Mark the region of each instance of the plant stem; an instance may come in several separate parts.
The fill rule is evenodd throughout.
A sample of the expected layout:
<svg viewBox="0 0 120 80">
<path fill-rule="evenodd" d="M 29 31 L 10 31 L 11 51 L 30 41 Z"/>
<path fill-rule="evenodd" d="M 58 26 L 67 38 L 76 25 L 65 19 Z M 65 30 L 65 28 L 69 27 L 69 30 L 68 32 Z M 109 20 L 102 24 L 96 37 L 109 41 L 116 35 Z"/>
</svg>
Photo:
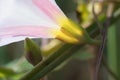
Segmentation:
<svg viewBox="0 0 120 80">
<path fill-rule="evenodd" d="M 36 80 L 43 77 L 44 76 L 56 67 L 60 64 L 67 59 L 72 55 L 73 55 L 73 53 L 77 52 L 80 48 L 81 47 L 83 46 L 79 45 L 77 46 L 70 47 L 72 48 L 68 51 L 64 53 L 51 63 L 40 71 L 39 72 L 37 75 L 39 75 L 37 77 L 33 77 L 30 79 L 28 80 Z"/>
<path fill-rule="evenodd" d="M 45 67 L 50 64 L 50 63 L 56 59 L 66 51 L 74 45 L 72 44 L 66 44 L 64 45 L 57 51 L 52 55 L 44 61 L 43 62 L 36 65 L 34 69 L 29 72 L 19 80 L 37 80 L 35 79 L 31 79 L 37 76 L 38 78 L 39 76 L 38 77 L 37 74 L 40 75 L 39 72 L 40 71 Z"/>
<path fill-rule="evenodd" d="M 98 53 L 98 57 L 95 71 L 94 80 L 98 80 L 98 74 L 101 62 L 103 54 L 104 49 L 107 41 L 107 37 L 108 27 L 110 26 L 111 18 L 113 15 L 112 16 L 113 10 L 114 8 L 112 4 L 109 4 L 108 8 L 107 17 L 107 21 L 104 27 L 102 37 L 102 42 L 99 49 Z M 111 6 L 112 6 L 112 7 L 111 8 Z"/>
</svg>

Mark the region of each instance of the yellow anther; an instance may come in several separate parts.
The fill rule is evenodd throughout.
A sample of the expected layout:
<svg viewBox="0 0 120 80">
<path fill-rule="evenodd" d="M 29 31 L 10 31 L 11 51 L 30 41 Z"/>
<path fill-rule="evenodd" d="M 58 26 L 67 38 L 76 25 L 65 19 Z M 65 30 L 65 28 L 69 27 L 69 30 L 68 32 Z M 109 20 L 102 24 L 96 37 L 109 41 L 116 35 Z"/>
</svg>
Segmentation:
<svg viewBox="0 0 120 80">
<path fill-rule="evenodd" d="M 62 31 L 63 30 L 58 31 L 53 33 L 56 35 L 56 38 L 65 42 L 72 43 L 79 43 L 80 41 L 76 38 L 70 35 L 63 32 Z"/>
</svg>

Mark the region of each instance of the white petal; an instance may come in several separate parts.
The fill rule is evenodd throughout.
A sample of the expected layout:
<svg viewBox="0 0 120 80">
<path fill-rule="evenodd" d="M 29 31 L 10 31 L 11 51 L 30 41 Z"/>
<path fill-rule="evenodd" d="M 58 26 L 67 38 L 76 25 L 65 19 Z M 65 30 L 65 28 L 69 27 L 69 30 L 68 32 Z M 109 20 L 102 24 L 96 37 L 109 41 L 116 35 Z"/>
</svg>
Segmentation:
<svg viewBox="0 0 120 80">
<path fill-rule="evenodd" d="M 47 16 L 38 9 L 36 7 L 32 2 L 32 0 L 0 0 L 0 13 L 1 11 L 0 16 L 0 27 L 8 26 L 9 24 L 9 26 L 16 25 L 14 26 L 21 25 L 28 25 L 26 24 L 33 25 L 47 25 L 47 26 L 49 25 L 50 27 L 54 27 L 56 28 L 55 24 L 56 25 L 53 21 L 48 18 L 48 16 Z"/>
<path fill-rule="evenodd" d="M 62 11 L 57 5 L 55 1 L 56 0 L 32 0 L 35 5 L 45 14 L 48 16 L 50 16 L 48 17 L 58 23 L 57 21 L 58 19 L 57 20 L 58 16 L 61 17 L 67 18 Z"/>
<path fill-rule="evenodd" d="M 1 46 L 15 42 L 23 40 L 27 37 L 34 38 L 53 38 L 56 36 L 52 34 L 52 31 L 59 30 L 60 28 L 55 22 L 48 17 L 49 16 L 45 14 L 37 8 L 36 7 L 33 3 L 32 0 L 0 0 L 0 46 Z M 47 27 L 44 27 L 45 26 Z"/>
</svg>

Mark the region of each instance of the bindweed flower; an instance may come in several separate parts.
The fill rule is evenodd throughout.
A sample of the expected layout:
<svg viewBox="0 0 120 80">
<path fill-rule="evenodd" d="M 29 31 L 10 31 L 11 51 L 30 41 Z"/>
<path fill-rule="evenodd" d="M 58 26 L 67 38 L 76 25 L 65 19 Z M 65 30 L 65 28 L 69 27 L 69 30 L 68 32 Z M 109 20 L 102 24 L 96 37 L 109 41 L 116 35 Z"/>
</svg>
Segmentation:
<svg viewBox="0 0 120 80">
<path fill-rule="evenodd" d="M 11 43 L 16 42 L 23 40 L 27 37 L 32 38 L 56 38 L 69 43 L 78 43 L 84 41 L 83 35 L 85 34 L 85 33 L 81 27 L 80 27 L 75 23 L 71 20 L 66 17 L 65 15 L 60 9 L 55 2 L 55 0 L 0 0 L 0 46 L 6 45 Z"/>
</svg>

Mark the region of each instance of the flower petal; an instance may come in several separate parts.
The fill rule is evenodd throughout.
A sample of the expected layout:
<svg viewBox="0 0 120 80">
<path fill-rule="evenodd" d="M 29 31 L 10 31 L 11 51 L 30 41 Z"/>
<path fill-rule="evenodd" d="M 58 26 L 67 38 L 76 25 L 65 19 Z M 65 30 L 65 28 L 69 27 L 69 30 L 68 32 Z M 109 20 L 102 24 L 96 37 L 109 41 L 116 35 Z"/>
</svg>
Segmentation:
<svg viewBox="0 0 120 80">
<path fill-rule="evenodd" d="M 50 25 L 48 26 L 53 27 L 55 26 L 52 26 L 56 24 L 51 20 L 42 12 L 40 12 L 40 10 L 36 8 L 37 7 L 33 4 L 32 0 L 0 0 L 0 27 L 10 25 L 27 25 L 25 24 L 34 25 L 48 25 L 46 26 Z"/>
<path fill-rule="evenodd" d="M 23 40 L 27 37 L 32 38 L 53 38 L 56 36 L 51 33 L 60 29 L 60 28 L 55 22 L 48 17 L 49 16 L 45 14 L 38 9 L 37 8 L 33 3 L 32 0 L 0 0 L 0 46 L 1 46 L 12 43 L 13 42 L 15 42 Z"/>
<path fill-rule="evenodd" d="M 0 46 L 1 46 L 12 43 L 13 42 L 15 42 L 23 40 L 27 37 L 32 38 L 54 38 L 55 37 L 54 32 L 55 30 L 55 33 L 58 29 L 46 27 L 47 26 L 18 26 L 20 27 L 16 26 L 18 27 L 10 27 L 0 28 Z"/>
<path fill-rule="evenodd" d="M 60 9 L 55 2 L 55 0 L 32 0 L 34 4 L 48 16 L 50 17 L 48 18 L 50 18 L 55 21 L 56 21 L 56 19 L 57 17 L 55 16 L 59 16 L 66 17 L 62 11 Z"/>
</svg>

